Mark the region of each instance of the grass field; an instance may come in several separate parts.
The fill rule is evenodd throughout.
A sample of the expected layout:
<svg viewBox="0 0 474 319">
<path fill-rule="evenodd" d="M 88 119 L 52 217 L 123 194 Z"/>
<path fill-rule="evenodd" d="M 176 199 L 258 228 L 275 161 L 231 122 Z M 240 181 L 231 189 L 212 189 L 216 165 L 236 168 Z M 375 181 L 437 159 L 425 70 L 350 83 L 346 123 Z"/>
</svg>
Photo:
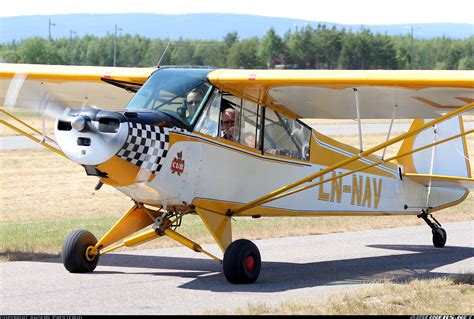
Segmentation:
<svg viewBox="0 0 474 319">
<path fill-rule="evenodd" d="M 338 293 L 322 299 L 314 299 L 303 296 L 297 300 L 289 300 L 276 306 L 255 302 L 244 308 L 238 308 L 225 312 L 209 310 L 205 314 L 218 315 L 227 315 L 231 314 L 242 315 L 470 315 L 474 314 L 474 301 L 473 274 L 465 275 L 447 276 L 429 280 L 415 280 L 403 283 L 385 282 L 370 284 L 352 293 Z"/>
</svg>

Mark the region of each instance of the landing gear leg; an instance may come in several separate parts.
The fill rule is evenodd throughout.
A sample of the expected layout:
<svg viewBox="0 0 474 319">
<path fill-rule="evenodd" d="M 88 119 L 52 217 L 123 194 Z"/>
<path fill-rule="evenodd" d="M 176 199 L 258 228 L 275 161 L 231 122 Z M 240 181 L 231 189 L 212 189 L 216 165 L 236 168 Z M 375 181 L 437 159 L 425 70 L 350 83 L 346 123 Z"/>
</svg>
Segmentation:
<svg viewBox="0 0 474 319">
<path fill-rule="evenodd" d="M 433 244 L 436 248 L 440 248 L 444 247 L 447 239 L 447 235 L 446 231 L 442 228 L 440 223 L 430 214 L 429 215 L 428 211 L 422 210 L 423 212 L 422 214 L 418 215 L 418 217 L 423 219 L 428 225 L 432 229 L 433 239 L 432 237 Z M 433 222 L 428 218 L 430 217 L 432 218 L 434 222 Z"/>
<path fill-rule="evenodd" d="M 94 235 L 88 231 L 84 230 L 78 230 L 74 231 L 65 239 L 62 250 L 62 257 L 64 266 L 70 273 L 83 273 L 92 272 L 98 264 L 99 256 L 105 253 L 105 248 L 109 246 L 108 251 L 127 245 L 123 243 L 111 246 L 116 243 L 135 232 L 140 230 L 153 223 L 158 216 L 160 212 L 147 210 L 141 205 L 135 205 L 126 213 L 125 213 L 117 223 L 109 229 L 105 235 L 98 241 Z M 148 240 L 158 237 L 152 229 L 151 233 L 146 234 Z M 143 236 L 137 240 L 135 235 L 131 240 L 133 244 L 139 243 Z"/>
</svg>

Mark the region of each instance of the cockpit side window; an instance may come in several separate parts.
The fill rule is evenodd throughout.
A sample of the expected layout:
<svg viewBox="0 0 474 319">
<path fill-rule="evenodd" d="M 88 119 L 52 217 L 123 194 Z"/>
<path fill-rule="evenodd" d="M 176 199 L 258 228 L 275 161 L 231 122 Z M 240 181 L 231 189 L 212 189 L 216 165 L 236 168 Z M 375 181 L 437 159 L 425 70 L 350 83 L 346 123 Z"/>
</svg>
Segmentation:
<svg viewBox="0 0 474 319">
<path fill-rule="evenodd" d="M 196 131 L 214 137 L 218 137 L 247 146 L 261 150 L 262 145 L 261 141 L 263 132 L 263 152 L 269 154 L 284 156 L 296 159 L 310 160 L 310 143 L 311 129 L 307 126 L 299 121 L 291 118 L 267 108 L 263 111 L 263 107 L 253 102 L 226 93 L 222 93 L 214 89 L 207 100 L 207 104 L 202 111 L 194 129 Z M 262 114 L 265 114 L 264 126 L 262 131 L 262 124 L 263 118 Z"/>
<path fill-rule="evenodd" d="M 262 118 L 261 107 L 254 103 L 226 93 L 222 93 L 215 89 L 208 100 L 208 102 L 195 126 L 195 131 L 209 135 L 213 137 L 219 137 L 254 148 L 259 148 L 260 129 Z"/>
<path fill-rule="evenodd" d="M 240 122 L 240 133 L 239 140 L 240 144 L 246 145 L 254 148 L 258 148 L 260 144 L 258 140 L 260 136 L 261 111 L 261 107 L 255 103 L 243 99 L 242 108 Z"/>
<path fill-rule="evenodd" d="M 285 156 L 297 159 L 309 160 L 310 154 L 309 150 L 311 129 L 298 121 L 289 118 L 284 115 L 267 108 L 265 115 L 264 140 L 264 152 L 266 153 Z"/>
</svg>

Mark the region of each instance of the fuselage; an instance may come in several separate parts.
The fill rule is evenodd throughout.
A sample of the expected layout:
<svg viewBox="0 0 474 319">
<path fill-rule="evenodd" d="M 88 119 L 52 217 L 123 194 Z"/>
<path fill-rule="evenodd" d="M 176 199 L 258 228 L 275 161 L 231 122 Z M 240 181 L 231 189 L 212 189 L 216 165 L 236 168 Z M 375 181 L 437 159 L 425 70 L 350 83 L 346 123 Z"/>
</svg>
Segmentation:
<svg viewBox="0 0 474 319">
<path fill-rule="evenodd" d="M 217 90 L 206 79 L 207 70 L 163 70 L 155 72 L 123 111 L 73 110 L 58 121 L 55 134 L 60 147 L 67 156 L 84 167 L 87 174 L 97 176 L 105 183 L 111 185 L 137 202 L 165 208 L 191 208 L 195 205 L 223 214 L 227 209 L 242 205 L 297 181 L 357 154 L 358 150 L 321 134 L 290 116 Z M 401 176 L 404 167 L 389 162 L 350 174 L 247 210 L 240 216 L 299 215 L 417 214 L 426 202 L 427 188 Z M 371 164 L 380 158 L 370 155 L 300 186 L 306 186 L 350 172 Z M 238 113 L 237 133 L 231 141 L 223 135 L 221 113 L 230 107 Z M 190 92 L 201 97 L 199 104 L 191 108 Z"/>
</svg>

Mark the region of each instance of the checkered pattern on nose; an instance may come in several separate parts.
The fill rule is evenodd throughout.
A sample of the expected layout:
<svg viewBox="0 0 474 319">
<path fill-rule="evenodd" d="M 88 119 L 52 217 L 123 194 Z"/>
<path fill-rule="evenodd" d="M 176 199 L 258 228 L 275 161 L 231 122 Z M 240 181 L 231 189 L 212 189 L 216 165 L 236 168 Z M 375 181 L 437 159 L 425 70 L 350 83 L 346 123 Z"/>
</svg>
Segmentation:
<svg viewBox="0 0 474 319">
<path fill-rule="evenodd" d="M 135 165 L 147 170 L 153 174 L 155 174 L 160 171 L 163 161 L 167 154 L 169 146 L 169 134 L 172 129 L 170 128 L 165 128 L 148 124 L 134 123 L 129 122 L 129 134 L 123 148 L 116 154 L 121 158 L 130 162 Z"/>
</svg>

